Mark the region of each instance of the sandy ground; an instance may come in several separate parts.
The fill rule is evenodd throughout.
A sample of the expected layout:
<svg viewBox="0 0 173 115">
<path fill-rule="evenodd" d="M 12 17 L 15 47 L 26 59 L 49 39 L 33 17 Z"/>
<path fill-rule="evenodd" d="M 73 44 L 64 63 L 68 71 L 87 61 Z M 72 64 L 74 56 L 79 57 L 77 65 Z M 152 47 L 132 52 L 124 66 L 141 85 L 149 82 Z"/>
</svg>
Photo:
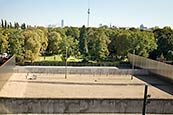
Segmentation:
<svg viewBox="0 0 173 115">
<path fill-rule="evenodd" d="M 66 80 L 63 74 L 42 74 L 30 73 L 29 76 L 37 75 L 37 79 L 35 80 L 30 80 L 26 79 L 26 73 L 14 73 L 9 80 L 0 91 L 0 97 L 16 97 L 20 98 L 24 97 L 31 98 L 143 98 L 144 92 L 144 88 L 145 82 L 135 77 L 132 81 L 131 79 L 131 75 L 113 75 L 109 76 L 103 75 L 68 75 Z M 173 99 L 172 95 L 161 90 L 153 86 L 149 85 L 149 93 L 151 96 L 151 98 L 166 98 Z"/>
</svg>

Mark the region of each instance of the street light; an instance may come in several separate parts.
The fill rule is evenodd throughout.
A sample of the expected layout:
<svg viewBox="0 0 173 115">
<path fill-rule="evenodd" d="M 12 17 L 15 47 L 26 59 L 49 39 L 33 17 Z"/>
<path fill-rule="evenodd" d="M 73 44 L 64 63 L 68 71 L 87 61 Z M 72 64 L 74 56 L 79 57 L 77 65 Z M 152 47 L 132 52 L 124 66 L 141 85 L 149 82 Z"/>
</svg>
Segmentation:
<svg viewBox="0 0 173 115">
<path fill-rule="evenodd" d="M 67 51 L 68 47 L 66 47 L 66 56 L 65 69 L 65 79 L 67 79 Z"/>
</svg>

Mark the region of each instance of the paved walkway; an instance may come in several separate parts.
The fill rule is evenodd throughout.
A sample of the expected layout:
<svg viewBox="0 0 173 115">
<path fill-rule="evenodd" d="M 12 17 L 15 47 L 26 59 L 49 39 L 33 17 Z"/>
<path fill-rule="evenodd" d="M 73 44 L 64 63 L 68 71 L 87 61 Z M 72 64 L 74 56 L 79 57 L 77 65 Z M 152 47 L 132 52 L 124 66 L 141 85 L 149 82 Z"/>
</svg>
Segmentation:
<svg viewBox="0 0 173 115">
<path fill-rule="evenodd" d="M 33 73 L 28 75 L 31 76 L 36 75 L 38 79 L 34 80 L 30 80 L 26 79 L 26 73 L 16 73 L 12 75 L 12 76 L 2 89 L 0 92 L 0 97 L 16 97 L 21 98 L 25 97 L 30 98 L 143 98 L 144 86 L 147 83 L 135 77 L 132 81 L 130 75 L 113 75 L 109 76 L 103 75 L 68 75 L 66 80 L 63 74 L 39 74 Z M 149 86 L 149 93 L 151 96 L 151 98 L 169 99 L 173 99 L 173 96 L 153 86 Z"/>
</svg>

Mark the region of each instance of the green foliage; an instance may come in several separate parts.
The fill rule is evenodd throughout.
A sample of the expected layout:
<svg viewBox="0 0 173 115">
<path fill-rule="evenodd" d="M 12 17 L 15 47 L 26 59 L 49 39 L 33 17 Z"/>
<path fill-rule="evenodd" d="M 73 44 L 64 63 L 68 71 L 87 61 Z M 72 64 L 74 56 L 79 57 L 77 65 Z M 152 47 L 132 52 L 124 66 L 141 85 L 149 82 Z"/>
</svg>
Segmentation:
<svg viewBox="0 0 173 115">
<path fill-rule="evenodd" d="M 4 28 L 4 22 L 2 18 L 1 21 L 1 27 Z"/>
<path fill-rule="evenodd" d="M 48 32 L 46 31 L 48 30 L 42 27 L 39 27 L 35 28 L 36 33 L 40 36 L 39 37 L 38 41 L 39 41 L 41 45 L 40 52 L 42 54 L 44 54 L 46 50 L 48 45 L 48 41 L 47 34 Z"/>
<path fill-rule="evenodd" d="M 41 44 L 39 41 L 39 36 L 35 31 L 27 29 L 27 31 L 26 29 L 23 33 L 25 43 L 24 46 L 24 57 L 25 57 L 24 59 L 28 61 L 30 60 L 32 62 L 36 59 L 37 59 L 40 54 Z"/>
<path fill-rule="evenodd" d="M 79 28 L 75 27 L 65 27 L 67 28 L 66 32 L 66 36 L 70 36 L 75 39 L 78 40 L 79 38 L 79 32 L 80 34 Z"/>
<path fill-rule="evenodd" d="M 62 61 L 61 56 L 62 55 L 54 55 L 50 56 L 41 56 L 36 60 L 37 62 L 42 61 L 48 61 L 61 62 Z"/>
<path fill-rule="evenodd" d="M 117 30 L 108 29 L 110 30 L 106 31 L 107 35 L 109 38 L 111 42 L 108 44 L 108 48 L 110 53 L 109 55 L 113 57 L 116 55 L 116 51 L 115 46 L 116 39 L 118 35 L 119 31 Z"/>
<path fill-rule="evenodd" d="M 167 54 L 167 60 L 173 60 L 173 50 L 169 50 Z"/>
<path fill-rule="evenodd" d="M 4 28 L 7 28 L 8 25 L 6 19 L 5 21 Z"/>
<path fill-rule="evenodd" d="M 132 29 L 126 30 L 117 30 L 113 32 L 110 36 L 111 42 L 109 45 L 109 49 L 111 53 L 111 55 L 115 55 L 115 56 L 120 58 L 123 59 L 127 58 L 128 51 L 129 52 L 133 53 L 134 49 L 135 50 L 135 54 L 146 57 L 148 57 L 150 53 L 151 52 L 157 48 L 156 40 L 154 38 L 154 34 L 152 32 L 146 31 L 139 31 L 141 30 L 130 28 Z"/>
<path fill-rule="evenodd" d="M 79 47 L 80 53 L 84 56 L 88 56 L 88 42 L 87 38 L 88 40 L 87 34 L 87 30 L 85 26 L 83 26 L 80 30 L 79 43 Z"/>
<path fill-rule="evenodd" d="M 60 46 L 62 39 L 62 38 L 59 33 L 58 33 L 55 31 L 51 32 L 48 34 L 48 46 L 47 51 L 51 54 L 58 54 L 60 51 Z"/>
<path fill-rule="evenodd" d="M 49 32 L 54 32 L 54 31 L 58 33 L 59 33 L 62 38 L 66 36 L 65 33 L 66 29 L 65 28 L 61 28 L 59 27 L 57 28 L 48 28 L 48 32 L 51 33 Z"/>
<path fill-rule="evenodd" d="M 116 50 L 116 55 L 119 56 L 121 56 L 122 59 L 126 58 L 127 55 L 130 50 L 130 49 L 132 46 L 132 44 L 131 33 L 127 31 L 121 31 L 123 32 L 119 32 L 116 36 L 113 41 L 113 47 L 115 52 Z"/>
<path fill-rule="evenodd" d="M 162 54 L 163 54 L 163 55 L 167 60 L 171 60 L 171 55 L 172 55 L 171 51 L 173 51 L 173 30 L 169 27 L 165 27 L 162 29 L 158 28 L 153 31 L 153 32 L 155 36 L 156 42 L 157 40 L 158 47 L 156 51 L 154 52 L 156 55 L 155 57 L 159 58 Z"/>
<path fill-rule="evenodd" d="M 159 58 L 162 56 L 168 60 L 173 60 L 173 30 L 169 27 L 164 27 L 163 29 L 157 28 L 153 28 L 150 30 L 140 30 L 136 28 L 132 28 L 128 29 L 124 28 L 110 28 L 107 26 L 103 26 L 99 28 L 92 28 L 94 27 L 87 28 L 84 26 L 80 28 L 76 27 L 54 28 L 36 27 L 26 26 L 24 22 L 20 27 L 19 23 L 15 22 L 13 27 L 12 23 L 1 19 L 0 30 L 0 53 L 6 52 L 11 54 L 15 54 L 18 62 L 30 61 L 33 62 L 38 59 L 41 55 L 44 56 L 48 55 L 48 54 L 52 56 L 56 55 L 60 55 L 62 61 L 66 61 L 67 58 L 72 57 L 76 58 L 80 57 L 84 62 L 88 62 L 92 61 L 97 62 L 109 60 L 118 60 L 116 59 L 122 60 L 127 59 L 128 52 L 134 53 L 132 52 L 135 51 L 135 54 L 146 57 L 150 57 L 154 59 Z"/>
<path fill-rule="evenodd" d="M 25 59 L 23 58 L 24 46 L 24 37 L 21 30 L 13 29 L 12 28 L 9 36 L 9 48 L 10 54 L 13 54 L 11 55 L 15 54 L 16 55 L 16 59 L 17 61 L 21 61 L 21 62 Z"/>
<path fill-rule="evenodd" d="M 14 25 L 15 29 L 19 29 L 20 26 L 19 23 L 14 23 Z"/>
<path fill-rule="evenodd" d="M 131 54 L 133 50 L 135 50 L 135 54 L 146 57 L 148 57 L 150 52 L 151 52 L 157 48 L 157 45 L 155 40 L 154 35 L 152 32 L 144 31 L 139 31 L 135 32 L 132 32 L 132 36 L 131 36 L 133 41 L 132 44 L 133 45 L 131 49 Z"/>
<path fill-rule="evenodd" d="M 89 54 L 91 57 L 95 57 L 96 60 L 105 60 L 106 58 L 109 54 L 108 45 L 110 42 L 109 38 L 107 37 L 104 30 L 100 28 L 101 29 L 90 29 L 89 34 L 89 44 L 88 42 L 89 48 Z"/>
<path fill-rule="evenodd" d="M 12 28 L 13 28 L 13 26 L 11 22 L 10 21 L 9 27 Z"/>
<path fill-rule="evenodd" d="M 80 53 L 78 49 L 78 41 L 69 36 L 68 37 L 64 37 L 62 40 L 61 45 L 60 43 L 60 47 L 61 51 L 60 49 L 61 56 L 63 61 L 65 61 L 71 56 L 72 56 L 76 57 L 80 55 Z"/>
<path fill-rule="evenodd" d="M 0 53 L 4 53 L 7 52 L 8 46 L 8 35 L 4 33 L 4 32 L 1 28 L 0 31 Z"/>
<path fill-rule="evenodd" d="M 21 29 L 26 29 L 26 24 L 24 22 L 21 26 Z"/>
</svg>

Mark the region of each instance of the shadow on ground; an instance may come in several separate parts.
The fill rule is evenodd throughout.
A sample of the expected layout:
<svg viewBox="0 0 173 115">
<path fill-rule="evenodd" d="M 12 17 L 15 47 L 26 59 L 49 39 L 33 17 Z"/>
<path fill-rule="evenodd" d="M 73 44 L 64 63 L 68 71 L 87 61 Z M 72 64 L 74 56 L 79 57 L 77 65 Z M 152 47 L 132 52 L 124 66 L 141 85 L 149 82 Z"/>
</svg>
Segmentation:
<svg viewBox="0 0 173 115">
<path fill-rule="evenodd" d="M 169 83 L 169 82 L 162 79 L 158 76 L 156 75 L 151 75 L 147 76 L 134 76 L 137 78 L 147 83 L 148 83 L 148 84 L 160 89 L 161 90 L 172 95 L 173 95 L 173 83 Z"/>
</svg>

